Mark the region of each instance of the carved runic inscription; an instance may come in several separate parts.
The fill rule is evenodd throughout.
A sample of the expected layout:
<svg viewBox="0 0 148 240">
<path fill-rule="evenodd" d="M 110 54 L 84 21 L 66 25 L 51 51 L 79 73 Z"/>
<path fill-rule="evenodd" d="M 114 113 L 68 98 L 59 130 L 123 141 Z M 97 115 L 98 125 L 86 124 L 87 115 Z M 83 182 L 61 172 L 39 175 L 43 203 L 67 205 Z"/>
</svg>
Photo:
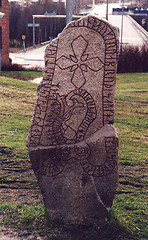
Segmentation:
<svg viewBox="0 0 148 240">
<path fill-rule="evenodd" d="M 48 109 L 47 107 L 48 113 L 45 123 L 46 133 L 47 131 L 46 143 L 49 141 L 51 145 L 59 144 L 57 145 L 61 144 L 76 143 L 84 139 L 84 137 L 89 126 L 93 121 L 96 117 L 96 110 L 95 103 L 92 97 L 87 91 L 79 89 L 76 89 L 72 91 L 66 96 L 60 96 L 56 93 L 52 93 L 52 96 L 48 103 Z M 77 116 L 77 121 L 75 124 L 75 119 Z M 41 139 L 41 144 L 42 142 L 42 137 Z"/>
<path fill-rule="evenodd" d="M 28 146 L 33 148 L 38 146 L 47 148 L 61 146 L 64 150 L 56 151 L 49 149 L 45 151 L 44 159 L 38 159 L 38 173 L 48 176 L 54 176 L 60 174 L 68 163 L 73 157 L 79 161 L 81 167 L 86 174 L 100 177 L 108 174 L 113 170 L 116 165 L 116 154 L 117 143 L 114 137 L 105 137 L 100 149 L 100 156 L 104 156 L 104 161 L 96 164 L 96 159 L 92 153 L 93 149 L 92 144 L 86 143 L 81 146 L 76 145 L 85 141 L 107 124 L 113 124 L 114 118 L 114 92 L 117 52 L 118 48 L 116 36 L 113 28 L 103 21 L 90 16 L 90 17 L 71 23 L 65 28 L 64 32 L 47 47 L 45 58 L 46 67 L 43 80 L 40 84 L 36 106 L 28 139 Z M 108 138 L 112 144 L 108 144 Z"/>
<path fill-rule="evenodd" d="M 117 30 L 108 23 L 93 16 L 88 16 L 81 19 L 69 23 L 58 37 L 51 42 L 46 49 L 45 56 L 45 70 L 43 79 L 38 88 L 36 104 L 27 143 L 33 169 L 37 178 L 43 197 L 46 208 L 51 218 L 62 217 L 66 223 L 80 225 L 90 225 L 94 224 L 100 226 L 106 222 L 107 216 L 115 195 L 118 179 L 117 154 L 118 156 L 118 139 L 115 127 L 113 126 L 114 118 L 114 97 L 116 65 L 118 50 Z"/>
<path fill-rule="evenodd" d="M 44 175 L 48 177 L 52 177 L 57 175 L 61 173 L 63 171 L 70 160 L 73 156 L 78 162 L 77 167 L 80 165 L 84 172 L 89 175 L 91 176 L 98 177 L 106 176 L 107 175 L 115 168 L 116 164 L 117 153 L 116 149 L 118 145 L 118 140 L 113 137 L 108 137 L 110 138 L 105 138 L 104 142 L 105 146 L 106 155 L 102 164 L 94 164 L 93 161 L 93 155 L 91 151 L 94 149 L 90 147 L 90 146 L 86 144 L 85 146 L 75 146 L 74 149 L 69 147 L 62 147 L 59 149 L 52 149 L 40 150 L 38 154 L 37 155 L 33 152 L 31 155 L 32 159 L 36 159 L 32 161 L 35 169 L 38 174 Z M 43 156 L 42 159 L 39 157 Z M 95 152 L 95 147 L 94 150 Z"/>
<path fill-rule="evenodd" d="M 63 71 L 63 79 L 65 72 L 69 73 L 67 81 L 71 83 L 71 91 L 67 91 L 67 94 L 63 94 L 60 90 L 62 83 L 54 81 L 51 83 L 49 96 L 48 101 L 47 110 L 48 114 L 46 114 L 44 127 L 40 142 L 41 145 L 47 144 L 51 145 L 64 144 L 69 144 L 76 143 L 83 140 L 91 123 L 96 119 L 97 115 L 97 108 L 95 102 L 92 95 L 89 91 L 85 86 L 89 80 L 89 76 L 87 73 L 95 72 L 96 73 L 100 71 L 104 66 L 103 61 L 97 56 L 92 56 L 91 52 L 86 50 L 89 48 L 89 41 L 84 38 L 86 37 L 79 35 L 71 41 L 70 46 L 72 54 L 62 55 L 56 59 L 55 64 L 56 69 L 62 75 Z"/>
</svg>

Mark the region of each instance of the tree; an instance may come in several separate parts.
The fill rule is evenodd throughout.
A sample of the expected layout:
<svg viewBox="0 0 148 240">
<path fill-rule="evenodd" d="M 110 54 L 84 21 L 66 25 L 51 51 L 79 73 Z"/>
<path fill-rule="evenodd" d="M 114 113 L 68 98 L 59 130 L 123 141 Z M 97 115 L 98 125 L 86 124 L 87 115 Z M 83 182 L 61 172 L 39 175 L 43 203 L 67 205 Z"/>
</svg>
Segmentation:
<svg viewBox="0 0 148 240">
<path fill-rule="evenodd" d="M 16 2 L 10 2 L 10 37 L 11 45 L 15 46 L 16 45 L 20 45 L 22 42 L 21 37 L 22 35 L 26 35 L 26 44 L 31 46 L 32 42 L 32 28 L 28 28 L 28 23 L 32 23 L 33 20 L 32 15 L 41 15 L 45 13 L 46 12 L 50 13 L 54 12 L 57 14 L 65 14 L 66 10 L 65 9 L 65 3 L 61 2 L 62 1 L 56 2 L 51 1 L 53 0 L 46 0 L 44 1 L 38 1 L 32 3 L 28 1 L 27 0 L 26 5 L 22 6 Z M 57 36 L 59 32 L 61 32 L 65 25 L 65 19 L 48 19 L 44 18 L 46 19 L 37 19 L 36 22 L 39 23 L 40 28 L 36 28 L 36 43 L 38 43 L 41 41 L 45 41 L 49 40 L 49 37 L 55 37 Z"/>
<path fill-rule="evenodd" d="M 11 2 L 9 3 L 10 5 L 9 19 L 10 35 L 10 41 L 11 45 L 15 45 L 15 41 L 17 38 L 19 30 L 18 27 L 19 22 L 21 15 L 21 6 L 16 2 Z"/>
</svg>

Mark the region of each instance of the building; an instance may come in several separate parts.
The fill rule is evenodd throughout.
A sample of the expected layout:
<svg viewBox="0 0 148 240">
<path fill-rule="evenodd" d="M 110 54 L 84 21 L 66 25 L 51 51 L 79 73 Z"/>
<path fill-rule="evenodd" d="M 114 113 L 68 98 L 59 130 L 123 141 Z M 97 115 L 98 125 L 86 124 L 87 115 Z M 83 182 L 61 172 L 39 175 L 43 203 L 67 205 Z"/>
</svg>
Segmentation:
<svg viewBox="0 0 148 240">
<path fill-rule="evenodd" d="M 1 56 L 1 64 L 2 66 L 10 64 L 9 63 L 9 4 L 8 0 L 0 0 L 0 12 L 4 13 L 4 15 L 2 19 L 1 18 L 0 27 L 0 40 Z"/>
</svg>

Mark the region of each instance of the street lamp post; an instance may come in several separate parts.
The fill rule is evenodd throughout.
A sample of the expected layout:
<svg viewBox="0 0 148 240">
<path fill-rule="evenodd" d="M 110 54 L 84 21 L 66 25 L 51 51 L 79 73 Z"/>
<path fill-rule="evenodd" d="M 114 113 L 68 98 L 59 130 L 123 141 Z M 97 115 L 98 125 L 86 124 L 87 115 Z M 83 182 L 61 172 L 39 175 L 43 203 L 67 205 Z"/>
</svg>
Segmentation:
<svg viewBox="0 0 148 240">
<path fill-rule="evenodd" d="M 1 71 L 1 57 L 2 43 L 2 29 L 0 33 L 1 34 L 0 39 L 0 73 Z M 1 21 L 1 20 L 4 15 L 4 13 L 0 12 L 0 23 Z"/>
</svg>

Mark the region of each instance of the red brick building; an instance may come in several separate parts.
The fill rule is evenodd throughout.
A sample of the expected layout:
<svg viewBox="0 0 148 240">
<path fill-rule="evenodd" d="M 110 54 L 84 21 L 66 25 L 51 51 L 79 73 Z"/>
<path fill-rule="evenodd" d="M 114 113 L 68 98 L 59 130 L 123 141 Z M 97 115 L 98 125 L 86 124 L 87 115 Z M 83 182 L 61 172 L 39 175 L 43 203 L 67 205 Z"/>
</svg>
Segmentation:
<svg viewBox="0 0 148 240">
<path fill-rule="evenodd" d="M 9 4 L 8 0 L 0 0 L 0 12 L 4 13 L 5 14 L 2 18 L 0 24 L 0 39 L 1 55 L 1 63 L 2 67 L 4 65 L 8 65 L 9 63 Z"/>
</svg>

